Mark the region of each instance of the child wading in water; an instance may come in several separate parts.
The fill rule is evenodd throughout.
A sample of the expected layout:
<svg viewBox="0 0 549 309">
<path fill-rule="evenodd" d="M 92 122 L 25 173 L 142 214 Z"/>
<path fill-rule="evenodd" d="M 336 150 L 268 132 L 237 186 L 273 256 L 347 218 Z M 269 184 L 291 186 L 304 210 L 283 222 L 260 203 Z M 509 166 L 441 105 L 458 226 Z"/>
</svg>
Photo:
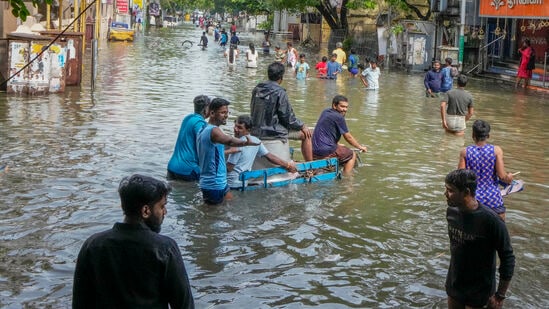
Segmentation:
<svg viewBox="0 0 549 309">
<path fill-rule="evenodd" d="M 323 56 L 321 61 L 316 64 L 315 68 L 317 71 L 317 77 L 322 78 L 326 78 L 327 76 L 327 62 L 328 60 L 326 56 Z"/>
<path fill-rule="evenodd" d="M 342 66 L 336 61 L 337 57 L 337 54 L 333 53 L 330 60 L 327 64 L 327 78 L 330 79 L 337 79 L 337 75 L 342 72 Z"/>
<path fill-rule="evenodd" d="M 304 80 L 309 77 L 309 72 L 310 68 L 309 64 L 305 62 L 306 58 L 304 53 L 299 56 L 299 62 L 296 63 L 295 68 L 295 75 L 297 80 Z"/>
<path fill-rule="evenodd" d="M 281 49 L 279 45 L 275 46 L 275 62 L 285 63 L 286 54 L 284 50 Z"/>
<path fill-rule="evenodd" d="M 348 58 L 348 70 L 353 78 L 359 73 L 358 65 L 359 59 L 357 55 L 356 54 L 354 49 L 350 49 L 350 54 Z"/>
</svg>

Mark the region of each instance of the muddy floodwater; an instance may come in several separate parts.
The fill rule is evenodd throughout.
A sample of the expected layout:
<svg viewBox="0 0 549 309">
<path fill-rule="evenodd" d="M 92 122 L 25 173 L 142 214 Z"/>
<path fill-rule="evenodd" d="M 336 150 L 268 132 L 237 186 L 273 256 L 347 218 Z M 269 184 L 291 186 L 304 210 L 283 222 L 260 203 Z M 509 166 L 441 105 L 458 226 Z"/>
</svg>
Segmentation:
<svg viewBox="0 0 549 309">
<path fill-rule="evenodd" d="M 471 120 L 463 138 L 445 134 L 440 124 L 439 101 L 423 96 L 423 75 L 383 69 L 379 91 L 365 91 L 359 81 L 344 74 L 337 82 L 312 78 L 299 82 L 288 72 L 283 83 L 297 115 L 311 127 L 336 94 L 346 95 L 351 103 L 346 118 L 352 135 L 369 149 L 353 176 L 342 180 L 248 192 L 236 192 L 234 199 L 219 207 L 204 207 L 197 184 L 174 182 L 162 233 L 175 239 L 180 246 L 192 286 L 197 308 L 446 308 L 445 278 L 450 257 L 445 213 L 444 176 L 457 166 L 460 148 L 471 143 Z M 93 94 L 90 89 L 89 58 L 86 62 L 82 87 L 69 87 L 65 93 L 31 97 L 0 94 L 0 166 L 8 164 L 8 170 L 0 173 L 0 308 L 70 308 L 74 263 L 83 241 L 92 234 L 109 228 L 122 217 L 116 190 L 121 177 L 137 172 L 164 179 L 182 118 L 193 111 L 192 99 L 201 93 L 230 100 L 230 119 L 223 129 L 230 134 L 235 117 L 248 113 L 252 87 L 266 79 L 266 68 L 274 57 L 260 54 L 259 69 L 246 69 L 243 55 L 235 68 L 228 68 L 221 49 L 211 41 L 205 52 L 196 46 L 202 31 L 190 28 L 161 29 L 139 36 L 134 43 L 102 43 L 100 47 L 97 85 Z M 492 124 L 491 142 L 503 148 L 506 168 L 526 183 L 525 191 L 506 197 L 507 223 L 516 256 L 516 269 L 505 305 L 509 308 L 549 308 L 549 122 L 549 94 L 514 89 L 511 85 L 488 80 L 472 79 L 467 87 L 474 97 L 476 111 L 473 119 L 484 119 Z M 242 49 L 250 42 L 261 47 L 261 36 L 241 32 Z M 319 55 L 307 53 L 308 62 L 313 67 Z M 186 39 L 196 43 L 189 49 L 181 46 Z"/>
</svg>

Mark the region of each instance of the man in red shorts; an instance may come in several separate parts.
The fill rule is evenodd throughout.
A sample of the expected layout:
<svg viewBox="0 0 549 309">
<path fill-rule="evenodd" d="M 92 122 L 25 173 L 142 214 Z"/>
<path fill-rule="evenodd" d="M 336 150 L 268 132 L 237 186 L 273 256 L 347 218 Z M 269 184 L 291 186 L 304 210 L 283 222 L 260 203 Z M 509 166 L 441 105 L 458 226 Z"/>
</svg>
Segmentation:
<svg viewBox="0 0 549 309">
<path fill-rule="evenodd" d="M 343 166 L 343 173 L 347 175 L 351 174 L 356 160 L 356 155 L 354 151 L 345 146 L 338 144 L 341 136 L 351 145 L 363 152 L 367 151 L 366 147 L 359 144 L 349 131 L 344 118 L 348 108 L 348 99 L 341 95 L 336 95 L 332 101 L 332 107 L 326 109 L 321 113 L 316 126 L 313 132 L 312 142 L 313 148 L 313 155 L 314 159 L 318 159 L 334 157 L 338 158 L 339 164 Z"/>
</svg>

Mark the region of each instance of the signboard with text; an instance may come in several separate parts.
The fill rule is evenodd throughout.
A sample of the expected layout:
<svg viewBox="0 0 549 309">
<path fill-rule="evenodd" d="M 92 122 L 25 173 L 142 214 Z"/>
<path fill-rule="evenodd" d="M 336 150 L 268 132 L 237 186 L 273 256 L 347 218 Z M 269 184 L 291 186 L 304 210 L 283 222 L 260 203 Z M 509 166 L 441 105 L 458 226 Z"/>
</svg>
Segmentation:
<svg viewBox="0 0 549 309">
<path fill-rule="evenodd" d="M 128 1 L 126 0 L 116 0 L 116 4 L 118 12 L 118 13 L 127 14 L 128 12 Z"/>
<path fill-rule="evenodd" d="M 480 16 L 485 17 L 505 17 L 528 18 L 534 18 L 547 19 L 549 15 L 549 0 L 480 0 Z"/>
</svg>

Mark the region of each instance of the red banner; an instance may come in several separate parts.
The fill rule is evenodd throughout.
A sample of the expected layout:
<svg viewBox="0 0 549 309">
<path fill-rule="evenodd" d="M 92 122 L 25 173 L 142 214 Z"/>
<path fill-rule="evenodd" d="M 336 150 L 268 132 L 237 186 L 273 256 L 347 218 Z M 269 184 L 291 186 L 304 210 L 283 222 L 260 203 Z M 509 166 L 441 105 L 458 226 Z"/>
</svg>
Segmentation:
<svg viewBox="0 0 549 309">
<path fill-rule="evenodd" d="M 116 4 L 118 12 L 118 13 L 122 13 L 127 14 L 128 12 L 128 1 L 126 0 L 116 0 Z"/>
<path fill-rule="evenodd" d="M 549 16 L 549 3 L 544 3 L 544 0 L 480 0 L 480 16 L 487 17 L 506 17 L 529 18 L 534 18 L 547 19 Z"/>
</svg>

